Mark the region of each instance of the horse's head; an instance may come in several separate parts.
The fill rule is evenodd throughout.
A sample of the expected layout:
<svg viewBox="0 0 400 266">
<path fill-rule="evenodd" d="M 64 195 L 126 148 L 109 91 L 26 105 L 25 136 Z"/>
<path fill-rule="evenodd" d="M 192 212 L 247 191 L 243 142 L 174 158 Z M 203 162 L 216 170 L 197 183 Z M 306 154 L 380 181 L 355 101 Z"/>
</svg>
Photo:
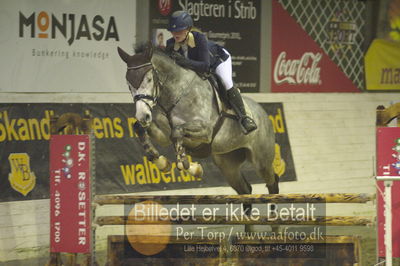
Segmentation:
<svg viewBox="0 0 400 266">
<path fill-rule="evenodd" d="M 156 75 L 151 61 L 153 50 L 151 43 L 146 45 L 144 51 L 131 56 L 124 51 L 118 46 L 118 52 L 121 58 L 127 65 L 126 79 L 136 107 L 136 112 L 135 117 L 140 122 L 143 127 L 148 127 L 152 120 L 152 108 L 155 106 L 158 95 L 158 88 L 155 79 Z"/>
</svg>

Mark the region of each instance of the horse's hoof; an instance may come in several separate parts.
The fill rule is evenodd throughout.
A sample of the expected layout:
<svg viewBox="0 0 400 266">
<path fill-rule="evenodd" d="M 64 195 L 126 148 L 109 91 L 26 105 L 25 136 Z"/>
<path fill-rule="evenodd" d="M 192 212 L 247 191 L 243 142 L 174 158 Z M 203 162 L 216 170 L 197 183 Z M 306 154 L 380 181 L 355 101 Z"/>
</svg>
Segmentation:
<svg viewBox="0 0 400 266">
<path fill-rule="evenodd" d="M 184 170 L 184 166 L 182 162 L 177 162 L 177 164 L 176 165 L 179 170 Z"/>
<path fill-rule="evenodd" d="M 203 170 L 202 166 L 199 163 L 195 162 L 191 162 L 190 165 L 189 169 L 187 171 L 193 176 L 200 178 L 202 177 L 204 173 Z"/>
<path fill-rule="evenodd" d="M 154 162 L 159 169 L 163 172 L 166 173 L 170 171 L 171 169 L 171 164 L 167 158 L 161 155 L 155 160 L 154 161 Z"/>
<path fill-rule="evenodd" d="M 187 158 L 186 156 L 182 161 L 184 169 L 188 170 L 190 167 L 190 163 Z"/>
</svg>

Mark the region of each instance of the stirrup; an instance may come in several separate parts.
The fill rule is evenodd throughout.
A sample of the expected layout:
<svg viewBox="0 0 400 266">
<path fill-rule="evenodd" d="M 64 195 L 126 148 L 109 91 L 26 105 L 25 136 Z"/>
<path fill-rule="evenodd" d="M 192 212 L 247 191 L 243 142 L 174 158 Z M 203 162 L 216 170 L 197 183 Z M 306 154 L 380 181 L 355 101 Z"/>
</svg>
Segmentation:
<svg viewBox="0 0 400 266">
<path fill-rule="evenodd" d="M 248 116 L 244 116 L 239 119 L 239 123 L 241 127 L 244 134 L 246 135 L 257 129 L 257 126 L 254 120 Z"/>
</svg>

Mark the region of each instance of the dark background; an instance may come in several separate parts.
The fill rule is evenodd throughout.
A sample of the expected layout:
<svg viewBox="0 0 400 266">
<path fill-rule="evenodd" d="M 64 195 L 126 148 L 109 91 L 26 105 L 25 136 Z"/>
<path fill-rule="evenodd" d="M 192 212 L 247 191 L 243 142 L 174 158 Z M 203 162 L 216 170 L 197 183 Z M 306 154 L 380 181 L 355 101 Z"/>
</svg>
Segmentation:
<svg viewBox="0 0 400 266">
<path fill-rule="evenodd" d="M 99 137 L 95 139 L 96 189 L 96 194 L 122 193 L 205 187 L 228 186 L 220 172 L 210 159 L 195 160 L 201 163 L 205 172 L 202 179 L 176 182 L 153 184 L 126 184 L 121 171 L 120 165 L 127 165 L 143 163 L 143 150 L 137 139 L 129 136 L 128 126 L 126 122 L 128 117 L 134 117 L 134 105 L 122 103 L 118 104 L 76 104 L 46 103 L 24 104 L 0 104 L 0 113 L 2 117 L 0 125 L 6 126 L 4 112 L 8 113 L 9 124 L 14 119 L 15 123 L 13 127 L 17 131 L 21 127 L 18 123 L 18 119 L 36 119 L 40 120 L 44 119 L 46 110 L 51 110 L 58 115 L 69 112 L 74 112 L 82 115 L 88 110 L 93 117 L 101 120 L 105 118 L 120 118 L 124 134 L 123 138 Z M 49 140 L 7 140 L 0 142 L 0 201 L 27 200 L 49 198 Z M 8 176 L 11 170 L 8 158 L 11 153 L 27 153 L 30 158 L 30 170 L 36 175 L 36 186 L 25 197 L 10 186 Z M 286 163 L 286 171 L 281 177 L 281 181 L 296 181 L 296 175 L 287 130 L 282 103 L 261 103 L 269 115 L 276 115 L 281 108 L 285 133 L 276 135 L 276 139 L 282 149 L 282 157 Z M 250 165 L 244 165 L 243 172 L 250 183 L 263 183 L 256 175 Z M 171 161 L 175 161 L 175 155 L 172 147 L 160 148 L 161 153 L 166 155 Z M 180 174 L 176 172 L 176 177 Z"/>
</svg>

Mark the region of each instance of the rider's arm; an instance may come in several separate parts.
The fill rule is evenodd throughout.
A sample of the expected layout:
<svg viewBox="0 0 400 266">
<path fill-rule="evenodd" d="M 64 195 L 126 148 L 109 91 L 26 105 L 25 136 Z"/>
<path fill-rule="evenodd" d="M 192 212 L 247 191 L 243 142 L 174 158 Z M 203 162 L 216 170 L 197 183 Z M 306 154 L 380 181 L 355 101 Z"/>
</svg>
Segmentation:
<svg viewBox="0 0 400 266">
<path fill-rule="evenodd" d="M 210 56 L 208 46 L 208 42 L 206 38 L 203 34 L 196 34 L 195 41 L 195 45 L 196 45 L 195 49 L 198 49 L 198 60 L 188 59 L 188 63 L 187 67 L 188 67 L 197 72 L 202 72 L 200 73 L 208 72 L 210 67 Z"/>
<path fill-rule="evenodd" d="M 167 40 L 166 45 L 165 51 L 169 54 L 173 52 L 174 43 L 175 43 L 173 38 L 171 38 Z"/>
</svg>

